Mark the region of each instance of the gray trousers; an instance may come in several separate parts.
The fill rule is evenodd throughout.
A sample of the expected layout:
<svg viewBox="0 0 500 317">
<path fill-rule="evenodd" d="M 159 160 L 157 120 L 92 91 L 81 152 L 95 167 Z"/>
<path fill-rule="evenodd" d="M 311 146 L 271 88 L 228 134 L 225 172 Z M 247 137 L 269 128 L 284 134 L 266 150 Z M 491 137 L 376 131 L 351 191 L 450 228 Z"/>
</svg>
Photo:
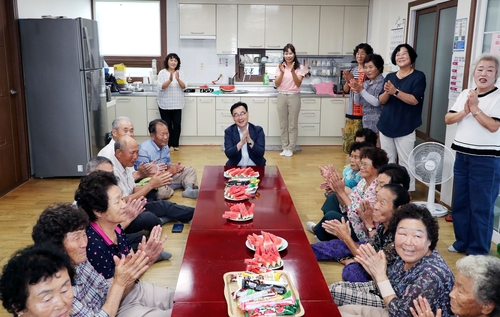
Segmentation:
<svg viewBox="0 0 500 317">
<path fill-rule="evenodd" d="M 277 99 L 277 107 L 280 125 L 281 134 L 281 138 L 283 150 L 289 150 L 293 152 L 295 148 L 297 142 L 298 130 L 298 119 L 301 106 L 301 99 L 300 94 L 283 94 L 279 93 Z"/>
<path fill-rule="evenodd" d="M 153 317 L 161 317 L 170 316 L 173 305 L 174 291 L 173 289 L 166 287 L 160 287 L 148 282 L 140 281 L 122 301 L 118 310 L 117 317 L 140 317 L 144 316 Z"/>
</svg>

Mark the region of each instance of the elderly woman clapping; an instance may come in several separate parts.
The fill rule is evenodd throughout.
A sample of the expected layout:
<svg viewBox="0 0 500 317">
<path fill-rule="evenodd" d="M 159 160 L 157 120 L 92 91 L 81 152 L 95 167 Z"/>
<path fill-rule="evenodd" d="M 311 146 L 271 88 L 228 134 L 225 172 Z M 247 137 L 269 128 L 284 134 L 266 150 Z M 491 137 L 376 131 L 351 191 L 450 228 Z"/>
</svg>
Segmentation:
<svg viewBox="0 0 500 317">
<path fill-rule="evenodd" d="M 428 298 L 431 309 L 443 308 L 443 316 L 452 316 L 449 306 L 450 299 L 448 295 L 452 288 L 454 281 L 454 277 L 450 269 L 443 259 L 435 249 L 438 239 L 438 226 L 437 222 L 426 208 L 411 203 L 401 207 L 394 215 L 390 223 L 390 228 L 395 231 L 394 244 L 398 257 L 391 266 L 387 267 L 387 261 L 382 250 L 378 252 L 370 245 L 361 245 L 355 258 L 373 278 L 373 282 L 359 283 L 353 283 L 349 293 L 352 305 L 339 306 L 339 310 L 343 317 L 354 316 L 367 316 L 396 317 L 411 316 L 410 307 L 414 306 L 414 300 L 421 296 Z M 344 299 L 346 305 L 348 299 Z"/>
<path fill-rule="evenodd" d="M 492 256 L 475 255 L 471 255 L 457 261 L 456 265 L 458 272 L 455 279 L 455 284 L 450 294 L 451 311 L 458 316 L 463 317 L 496 317 L 500 316 L 500 277 L 500 259 Z M 411 308 L 412 315 L 415 317 L 434 317 L 433 311 L 425 298 L 419 297 L 419 300 L 414 302 L 415 309 Z M 436 317 L 442 316 L 442 310 L 438 308 Z"/>
<path fill-rule="evenodd" d="M 146 256 L 147 252 L 139 250 L 135 254 L 132 250 L 127 254 L 112 257 L 108 264 L 113 266 L 113 274 L 112 279 L 108 280 L 96 271 L 87 258 L 87 252 L 88 240 L 86 231 L 89 221 L 88 215 L 84 211 L 69 204 L 62 204 L 54 206 L 49 206 L 43 211 L 33 229 L 32 237 L 36 245 L 51 244 L 68 254 L 75 271 L 73 288 L 74 296 L 71 308 L 71 316 L 114 316 L 129 317 L 149 316 L 170 316 L 174 290 L 169 288 L 158 287 L 153 284 L 137 280 L 149 268 L 150 259 Z M 113 176 L 111 173 L 103 172 Z"/>
</svg>

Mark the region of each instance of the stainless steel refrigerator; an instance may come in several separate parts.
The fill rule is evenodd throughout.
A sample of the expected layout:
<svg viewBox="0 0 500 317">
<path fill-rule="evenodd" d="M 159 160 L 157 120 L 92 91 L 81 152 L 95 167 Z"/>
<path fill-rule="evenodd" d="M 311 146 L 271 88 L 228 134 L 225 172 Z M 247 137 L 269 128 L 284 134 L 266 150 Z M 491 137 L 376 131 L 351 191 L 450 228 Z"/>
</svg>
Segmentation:
<svg viewBox="0 0 500 317">
<path fill-rule="evenodd" d="M 83 18 L 71 19 L 19 19 L 21 47 L 29 134 L 32 173 L 37 177 L 64 177 L 85 175 L 85 165 L 91 157 L 97 155 L 97 151 L 105 145 L 106 105 L 102 61 L 99 50 L 97 22 Z"/>
</svg>

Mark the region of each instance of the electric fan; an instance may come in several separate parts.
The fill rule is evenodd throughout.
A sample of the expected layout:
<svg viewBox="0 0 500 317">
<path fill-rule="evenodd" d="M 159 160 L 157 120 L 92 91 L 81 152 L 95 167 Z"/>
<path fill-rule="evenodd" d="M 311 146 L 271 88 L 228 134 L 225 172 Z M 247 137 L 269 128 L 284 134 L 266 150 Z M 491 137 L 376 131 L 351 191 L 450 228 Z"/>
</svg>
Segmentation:
<svg viewBox="0 0 500 317">
<path fill-rule="evenodd" d="M 427 202 L 413 202 L 417 204 L 425 205 L 434 217 L 440 217 L 445 216 L 448 212 L 447 208 L 439 204 L 435 203 L 435 184 L 441 184 L 449 180 L 453 174 L 454 156 L 451 150 L 439 143 L 433 142 L 425 142 L 417 146 L 410 152 L 408 165 L 411 173 L 417 180 L 429 185 Z"/>
</svg>

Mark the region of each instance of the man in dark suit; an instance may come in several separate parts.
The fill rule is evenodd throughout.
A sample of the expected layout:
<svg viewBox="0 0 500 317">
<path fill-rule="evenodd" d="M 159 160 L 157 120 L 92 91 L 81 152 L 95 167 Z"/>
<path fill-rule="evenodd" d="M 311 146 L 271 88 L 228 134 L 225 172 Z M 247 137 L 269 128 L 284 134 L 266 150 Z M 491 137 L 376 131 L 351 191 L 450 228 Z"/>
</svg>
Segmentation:
<svg viewBox="0 0 500 317">
<path fill-rule="evenodd" d="M 265 147 L 265 136 L 262 127 L 253 124 L 248 122 L 249 115 L 247 103 L 237 102 L 230 109 L 233 119 L 235 123 L 226 129 L 224 139 L 225 153 L 229 160 L 226 163 L 226 165 L 233 166 L 265 166 L 266 162 L 264 157 Z"/>
</svg>

